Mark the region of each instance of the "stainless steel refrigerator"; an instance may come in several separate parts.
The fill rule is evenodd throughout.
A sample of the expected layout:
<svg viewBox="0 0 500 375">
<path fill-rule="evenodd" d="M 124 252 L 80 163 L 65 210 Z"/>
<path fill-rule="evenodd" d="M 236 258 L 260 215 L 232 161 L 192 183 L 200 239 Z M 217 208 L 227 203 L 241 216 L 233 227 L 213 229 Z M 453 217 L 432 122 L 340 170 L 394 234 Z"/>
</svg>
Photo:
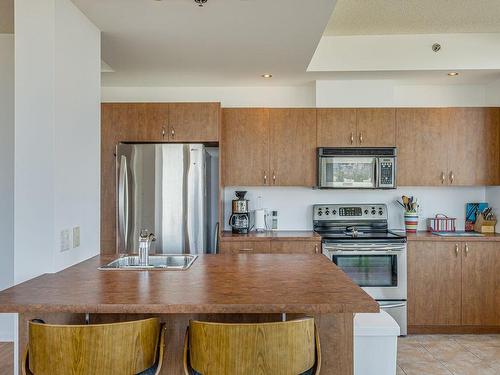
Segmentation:
<svg viewBox="0 0 500 375">
<path fill-rule="evenodd" d="M 136 144 L 120 143 L 117 148 L 117 243 L 119 252 L 131 254 L 138 252 L 139 242 L 139 233 L 145 228 L 156 235 L 156 241 L 152 243 L 151 253 L 162 254 L 185 254 L 216 253 L 218 223 L 218 149 L 200 144 Z"/>
</svg>

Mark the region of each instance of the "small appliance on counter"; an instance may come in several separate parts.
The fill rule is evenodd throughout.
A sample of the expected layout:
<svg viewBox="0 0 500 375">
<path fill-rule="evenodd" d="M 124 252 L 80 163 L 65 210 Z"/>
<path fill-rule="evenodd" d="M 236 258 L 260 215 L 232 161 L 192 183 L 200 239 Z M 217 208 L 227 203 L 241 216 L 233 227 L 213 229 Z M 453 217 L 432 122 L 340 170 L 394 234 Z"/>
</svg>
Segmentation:
<svg viewBox="0 0 500 375">
<path fill-rule="evenodd" d="M 232 228 L 232 233 L 241 234 L 247 234 L 249 230 L 250 225 L 249 208 L 249 201 L 245 197 L 247 191 L 236 191 L 235 194 L 237 199 L 232 200 L 232 214 L 229 220 L 229 224 Z"/>
<path fill-rule="evenodd" d="M 268 223 L 269 217 L 269 211 L 266 209 L 256 209 L 254 212 L 255 223 L 254 224 L 255 230 L 258 232 L 264 232 L 270 229 L 270 227 Z"/>
</svg>

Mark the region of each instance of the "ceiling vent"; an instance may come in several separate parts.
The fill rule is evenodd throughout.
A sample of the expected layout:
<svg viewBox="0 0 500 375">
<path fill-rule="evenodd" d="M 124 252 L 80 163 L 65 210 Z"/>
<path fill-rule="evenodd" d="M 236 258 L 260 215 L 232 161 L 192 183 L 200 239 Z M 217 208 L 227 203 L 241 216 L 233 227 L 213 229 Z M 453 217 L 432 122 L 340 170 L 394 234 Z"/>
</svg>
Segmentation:
<svg viewBox="0 0 500 375">
<path fill-rule="evenodd" d="M 198 4 L 199 7 L 203 7 L 204 4 L 207 3 L 207 0 L 194 0 L 196 4 Z"/>
</svg>

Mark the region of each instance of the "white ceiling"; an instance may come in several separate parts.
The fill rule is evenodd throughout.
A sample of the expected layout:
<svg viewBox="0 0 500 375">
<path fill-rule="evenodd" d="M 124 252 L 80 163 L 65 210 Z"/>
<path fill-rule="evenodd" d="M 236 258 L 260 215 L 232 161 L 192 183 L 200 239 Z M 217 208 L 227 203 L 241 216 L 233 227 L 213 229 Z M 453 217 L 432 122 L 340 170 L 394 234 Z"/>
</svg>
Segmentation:
<svg viewBox="0 0 500 375">
<path fill-rule="evenodd" d="M 420 34 L 500 32 L 500 0 L 338 0 L 335 10 L 325 30 L 325 35 L 370 35 L 393 34 Z"/>
<path fill-rule="evenodd" d="M 0 33 L 14 33 L 14 0 L 0 0 Z"/>
<path fill-rule="evenodd" d="M 72 0 L 102 31 L 102 58 L 113 69 L 114 73 L 103 73 L 103 86 L 227 86 L 300 84 L 312 80 L 306 70 L 335 5 L 335 0 L 211 0 L 203 7 L 198 7 L 193 0 Z M 273 73 L 273 79 L 265 80 L 259 76 L 265 73 Z"/>
</svg>

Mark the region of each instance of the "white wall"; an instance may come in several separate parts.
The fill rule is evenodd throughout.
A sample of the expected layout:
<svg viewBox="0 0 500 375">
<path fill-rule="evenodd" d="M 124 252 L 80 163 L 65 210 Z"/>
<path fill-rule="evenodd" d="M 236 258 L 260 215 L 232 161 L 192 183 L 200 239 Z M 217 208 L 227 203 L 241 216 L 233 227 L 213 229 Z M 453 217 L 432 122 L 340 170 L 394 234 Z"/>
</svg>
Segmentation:
<svg viewBox="0 0 500 375">
<path fill-rule="evenodd" d="M 15 283 L 20 282 L 46 272 L 57 271 L 99 253 L 100 115 L 100 32 L 69 0 L 16 0 L 15 9 L 16 59 L 15 86 L 16 90 L 15 181 L 15 236 L 23 240 L 15 242 Z M 81 246 L 64 253 L 60 252 L 60 231 L 81 225 Z"/>
<path fill-rule="evenodd" d="M 148 102 L 175 101 L 183 102 L 190 101 L 220 101 L 223 107 L 237 107 L 241 106 L 252 107 L 315 107 L 315 87 L 312 83 L 312 85 L 283 87 L 239 87 L 102 87 L 102 102 L 140 102 L 144 101 Z"/>
<path fill-rule="evenodd" d="M 322 80 L 316 82 L 316 107 L 323 107 L 432 107 L 455 106 L 482 106 L 491 105 L 491 100 L 487 100 L 486 85 L 407 85 L 394 80 Z"/>
<path fill-rule="evenodd" d="M 14 36 L 10 34 L 0 34 L 0 237 L 1 241 L 0 260 L 0 290 L 10 287 L 14 280 Z M 0 341 L 13 341 L 13 316 L 9 314 L 0 314 Z"/>
<path fill-rule="evenodd" d="M 312 230 L 312 204 L 339 203 L 384 203 L 388 205 L 389 225 L 391 229 L 402 229 L 404 225 L 402 209 L 395 203 L 395 199 L 401 199 L 402 195 L 417 197 L 420 205 L 420 216 L 419 229 L 426 230 L 425 218 L 432 217 L 439 212 L 457 218 L 457 230 L 464 230 L 465 210 L 465 203 L 470 202 L 483 202 L 485 198 L 485 187 L 450 187 L 446 188 L 436 187 L 407 187 L 384 191 L 362 190 L 314 190 L 310 188 L 294 187 L 227 187 L 224 194 L 225 220 L 225 228 L 230 229 L 228 223 L 231 212 L 231 200 L 235 198 L 234 191 L 239 190 L 248 190 L 247 197 L 250 201 L 250 210 L 256 209 L 258 197 L 262 197 L 262 207 L 279 211 L 279 230 Z"/>
</svg>

